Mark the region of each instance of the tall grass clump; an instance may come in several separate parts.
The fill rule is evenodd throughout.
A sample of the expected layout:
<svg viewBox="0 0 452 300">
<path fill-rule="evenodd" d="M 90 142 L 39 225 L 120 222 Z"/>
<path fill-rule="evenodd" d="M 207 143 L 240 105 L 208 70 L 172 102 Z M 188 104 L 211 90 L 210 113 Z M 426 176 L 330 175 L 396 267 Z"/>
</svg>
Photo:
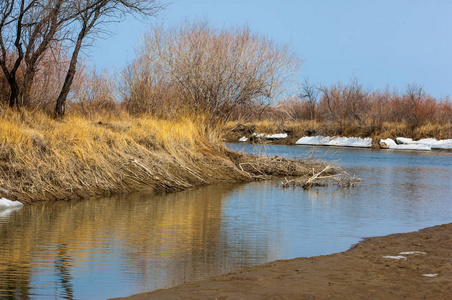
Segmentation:
<svg viewBox="0 0 452 300">
<path fill-rule="evenodd" d="M 18 112 L 3 108 L 0 120 L 0 185 L 2 196 L 26 201 L 85 197 L 100 194 L 124 192 L 140 189 L 159 190 L 178 190 L 223 180 L 240 179 L 246 178 L 246 174 L 236 170 L 235 166 L 222 152 L 220 148 L 207 141 L 199 132 L 198 126 L 189 120 L 169 121 L 146 118 L 132 118 L 110 119 L 110 123 L 94 122 L 84 117 L 69 116 L 62 121 L 57 121 L 43 113 L 22 111 Z"/>
<path fill-rule="evenodd" d="M 173 191 L 224 181 L 247 181 L 283 173 L 289 176 L 302 174 L 316 168 L 320 168 L 321 164 L 308 164 L 304 161 L 276 160 L 272 158 L 259 158 L 231 152 L 205 134 L 201 125 L 190 119 L 166 120 L 151 118 L 147 116 L 131 117 L 123 111 L 120 117 L 107 116 L 108 123 L 98 115 L 96 121 L 90 118 L 70 114 L 62 120 L 56 120 L 44 113 L 37 111 L 32 112 L 25 110 L 17 111 L 2 107 L 0 117 L 0 196 L 28 203 L 39 200 L 85 198 L 95 195 L 121 193 L 138 190 Z"/>
</svg>

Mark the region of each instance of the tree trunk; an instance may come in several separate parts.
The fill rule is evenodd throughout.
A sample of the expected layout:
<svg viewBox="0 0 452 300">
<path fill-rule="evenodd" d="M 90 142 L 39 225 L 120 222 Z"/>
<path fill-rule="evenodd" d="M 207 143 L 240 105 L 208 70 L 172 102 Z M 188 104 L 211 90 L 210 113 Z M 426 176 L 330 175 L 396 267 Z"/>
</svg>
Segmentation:
<svg viewBox="0 0 452 300">
<path fill-rule="evenodd" d="M 31 95 L 34 79 L 36 72 L 33 66 L 31 69 L 27 68 L 23 81 L 22 89 L 20 92 L 21 107 L 22 106 L 28 107 L 31 102 Z"/>
<path fill-rule="evenodd" d="M 65 79 L 63 86 L 59 95 L 57 99 L 55 110 L 55 117 L 60 118 L 64 117 L 65 111 L 65 106 L 68 95 L 70 91 L 73 80 L 75 76 L 77 63 L 79 52 L 81 48 L 84 35 L 80 34 L 77 41 L 75 48 L 73 52 L 67 73 Z"/>
<path fill-rule="evenodd" d="M 9 105 L 12 109 L 15 105 L 18 107 L 19 101 L 19 87 L 17 81 L 15 77 L 9 77 L 8 80 L 8 84 L 9 82 L 11 92 L 9 101 Z"/>
</svg>

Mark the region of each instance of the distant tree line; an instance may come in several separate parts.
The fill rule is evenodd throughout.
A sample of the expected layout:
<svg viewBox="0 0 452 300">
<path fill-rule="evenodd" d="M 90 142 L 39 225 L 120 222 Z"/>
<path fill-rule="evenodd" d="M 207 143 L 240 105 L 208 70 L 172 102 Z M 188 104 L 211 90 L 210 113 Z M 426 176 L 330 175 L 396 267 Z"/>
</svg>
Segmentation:
<svg viewBox="0 0 452 300">
<path fill-rule="evenodd" d="M 317 84 L 313 84 L 306 80 L 300 84 L 299 92 L 294 96 L 282 100 L 269 106 L 262 112 L 262 106 L 252 106 L 242 107 L 235 111 L 233 115 L 235 120 L 274 120 L 309 121 L 327 124 L 336 124 L 338 129 L 352 126 L 362 128 L 368 128 L 372 131 L 380 131 L 386 122 L 403 124 L 412 130 L 428 124 L 441 124 L 450 125 L 452 131 L 452 103 L 448 97 L 441 99 L 436 99 L 426 93 L 421 85 L 415 84 L 409 84 L 403 92 L 392 91 L 388 88 L 384 90 L 366 90 L 359 82 L 357 78 L 352 78 L 349 84 L 338 83 L 328 86 Z"/>
</svg>

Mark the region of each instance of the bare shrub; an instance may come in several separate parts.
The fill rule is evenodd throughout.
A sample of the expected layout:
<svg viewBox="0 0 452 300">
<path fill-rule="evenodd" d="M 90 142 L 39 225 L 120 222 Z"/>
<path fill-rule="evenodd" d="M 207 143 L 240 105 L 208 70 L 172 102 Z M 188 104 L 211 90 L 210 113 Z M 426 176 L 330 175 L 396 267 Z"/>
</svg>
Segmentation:
<svg viewBox="0 0 452 300">
<path fill-rule="evenodd" d="M 118 115 L 119 103 L 116 97 L 115 90 L 115 83 L 109 75 L 108 73 L 104 72 L 100 74 L 93 72 L 89 75 L 81 69 L 78 74 L 79 75 L 73 87 L 73 92 L 70 99 L 69 106 L 69 111 L 74 114 L 83 116 L 110 115 Z"/>
<path fill-rule="evenodd" d="M 286 81 L 294 72 L 299 62 L 286 46 L 277 46 L 273 41 L 252 33 L 248 28 L 218 29 L 211 26 L 206 22 L 187 22 L 181 26 L 169 28 L 160 27 L 152 29 L 146 36 L 144 47 L 140 50 L 138 57 L 124 73 L 125 80 L 124 99 L 126 106 L 135 108 L 144 107 L 143 111 L 168 110 L 169 106 L 162 106 L 160 97 L 153 96 L 156 91 L 158 96 L 162 88 L 171 88 L 173 97 L 171 107 L 183 111 L 187 114 L 202 116 L 208 126 L 226 122 L 235 108 L 241 105 L 252 102 L 264 103 L 271 100 L 280 93 Z"/>
<path fill-rule="evenodd" d="M 420 85 L 413 84 L 409 85 L 404 93 L 399 93 L 395 90 L 391 91 L 388 86 L 385 90 L 366 91 L 355 77 L 348 85 L 338 83 L 328 86 L 316 86 L 303 82 L 301 91 L 295 96 L 289 97 L 267 107 L 264 112 L 258 116 L 251 114 L 247 121 L 268 121 L 283 125 L 285 120 L 296 122 L 301 126 L 306 127 L 304 132 L 312 132 L 321 130 L 322 134 L 338 135 L 379 136 L 383 131 L 389 136 L 401 135 L 415 137 L 425 137 L 450 138 L 452 125 L 452 104 L 448 97 L 438 100 L 427 94 Z M 240 114 L 235 113 L 234 117 Z M 274 128 L 278 127 L 273 124 Z"/>
</svg>

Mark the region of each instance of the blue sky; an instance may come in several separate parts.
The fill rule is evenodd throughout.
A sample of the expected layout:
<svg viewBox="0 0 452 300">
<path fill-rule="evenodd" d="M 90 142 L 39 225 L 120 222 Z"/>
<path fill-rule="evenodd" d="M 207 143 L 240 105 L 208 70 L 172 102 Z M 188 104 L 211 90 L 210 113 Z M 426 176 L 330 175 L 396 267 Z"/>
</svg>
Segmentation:
<svg viewBox="0 0 452 300">
<path fill-rule="evenodd" d="M 261 0 L 172 0 L 170 5 L 155 18 L 143 22 L 132 18 L 111 27 L 113 34 L 105 39 L 96 41 L 95 45 L 90 51 L 91 62 L 99 69 L 120 70 L 133 59 L 135 49 L 139 47 L 142 35 L 154 24 L 180 24 L 186 20 L 207 19 L 215 26 L 226 27 L 248 25 L 253 31 L 271 38 L 280 43 L 289 44 L 303 61 L 299 75 L 300 79 L 307 78 L 311 81 L 329 85 L 339 81 L 346 83 L 355 75 L 365 87 L 371 89 L 383 89 L 387 86 L 403 91 L 410 82 L 422 85 L 427 92 L 438 98 L 452 95 L 452 1 L 448 0 L 322 0 L 281 0 L 277 1 Z"/>
</svg>

